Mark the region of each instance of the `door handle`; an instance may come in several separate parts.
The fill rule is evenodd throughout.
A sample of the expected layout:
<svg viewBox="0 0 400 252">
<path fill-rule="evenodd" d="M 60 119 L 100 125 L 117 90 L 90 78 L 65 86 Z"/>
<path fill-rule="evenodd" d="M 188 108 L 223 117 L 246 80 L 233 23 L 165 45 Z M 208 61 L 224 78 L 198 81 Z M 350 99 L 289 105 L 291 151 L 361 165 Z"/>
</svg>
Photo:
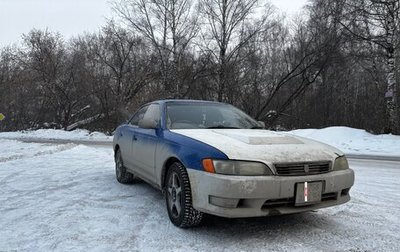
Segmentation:
<svg viewBox="0 0 400 252">
<path fill-rule="evenodd" d="M 133 135 L 132 138 L 133 141 L 137 141 L 137 139 L 136 135 Z"/>
</svg>

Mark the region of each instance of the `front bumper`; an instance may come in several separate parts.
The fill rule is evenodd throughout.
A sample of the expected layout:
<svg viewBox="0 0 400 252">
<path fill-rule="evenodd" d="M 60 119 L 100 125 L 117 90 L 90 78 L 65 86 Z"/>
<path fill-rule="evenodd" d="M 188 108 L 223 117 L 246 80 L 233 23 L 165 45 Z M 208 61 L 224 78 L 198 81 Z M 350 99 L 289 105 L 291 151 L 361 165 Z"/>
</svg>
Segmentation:
<svg viewBox="0 0 400 252">
<path fill-rule="evenodd" d="M 192 193 L 193 207 L 198 210 L 207 213 L 228 218 L 249 217 L 296 213 L 342 204 L 350 200 L 349 190 L 354 183 L 354 173 L 351 169 L 340 171 L 336 171 L 318 175 L 300 176 L 232 176 L 209 173 L 192 169 L 188 170 Z M 322 200 L 316 204 L 304 206 L 295 206 L 295 193 L 297 183 L 308 182 L 315 182 L 318 181 L 323 181 L 322 196 Z"/>
</svg>

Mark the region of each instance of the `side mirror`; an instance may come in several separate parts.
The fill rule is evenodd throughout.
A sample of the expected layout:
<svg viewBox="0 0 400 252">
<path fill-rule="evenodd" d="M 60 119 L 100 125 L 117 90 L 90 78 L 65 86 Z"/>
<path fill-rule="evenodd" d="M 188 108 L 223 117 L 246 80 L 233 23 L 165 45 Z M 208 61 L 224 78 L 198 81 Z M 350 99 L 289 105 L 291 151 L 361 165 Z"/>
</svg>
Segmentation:
<svg viewBox="0 0 400 252">
<path fill-rule="evenodd" d="M 149 129 L 156 129 L 158 124 L 155 120 L 146 118 L 144 118 L 139 121 L 138 125 L 140 128 Z"/>
<path fill-rule="evenodd" d="M 265 122 L 261 121 L 258 121 L 258 123 L 264 130 L 266 127 Z"/>
</svg>

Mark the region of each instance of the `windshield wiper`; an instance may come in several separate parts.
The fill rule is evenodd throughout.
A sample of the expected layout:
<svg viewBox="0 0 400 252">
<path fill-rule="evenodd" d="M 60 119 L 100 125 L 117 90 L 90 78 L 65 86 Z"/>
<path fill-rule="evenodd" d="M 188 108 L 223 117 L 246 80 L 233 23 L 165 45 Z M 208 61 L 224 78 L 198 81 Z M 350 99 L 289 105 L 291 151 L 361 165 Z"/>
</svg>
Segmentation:
<svg viewBox="0 0 400 252">
<path fill-rule="evenodd" d="M 240 129 L 237 127 L 226 126 L 220 125 L 215 126 L 207 127 L 207 129 Z"/>
<path fill-rule="evenodd" d="M 254 126 L 249 129 L 264 129 L 264 127 L 260 126 Z"/>
</svg>

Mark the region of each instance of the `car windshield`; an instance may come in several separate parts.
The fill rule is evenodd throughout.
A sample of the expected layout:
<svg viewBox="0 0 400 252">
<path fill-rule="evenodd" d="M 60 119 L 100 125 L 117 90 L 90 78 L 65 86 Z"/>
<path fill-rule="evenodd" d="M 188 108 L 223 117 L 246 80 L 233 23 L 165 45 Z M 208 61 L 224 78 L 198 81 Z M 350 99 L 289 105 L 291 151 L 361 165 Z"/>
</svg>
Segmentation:
<svg viewBox="0 0 400 252">
<path fill-rule="evenodd" d="M 167 119 L 166 117 L 167 128 L 172 129 L 204 129 L 217 128 L 240 129 L 248 129 L 261 128 L 258 122 L 242 111 L 230 105 L 221 103 L 200 103 L 171 103 L 167 104 Z"/>
</svg>

